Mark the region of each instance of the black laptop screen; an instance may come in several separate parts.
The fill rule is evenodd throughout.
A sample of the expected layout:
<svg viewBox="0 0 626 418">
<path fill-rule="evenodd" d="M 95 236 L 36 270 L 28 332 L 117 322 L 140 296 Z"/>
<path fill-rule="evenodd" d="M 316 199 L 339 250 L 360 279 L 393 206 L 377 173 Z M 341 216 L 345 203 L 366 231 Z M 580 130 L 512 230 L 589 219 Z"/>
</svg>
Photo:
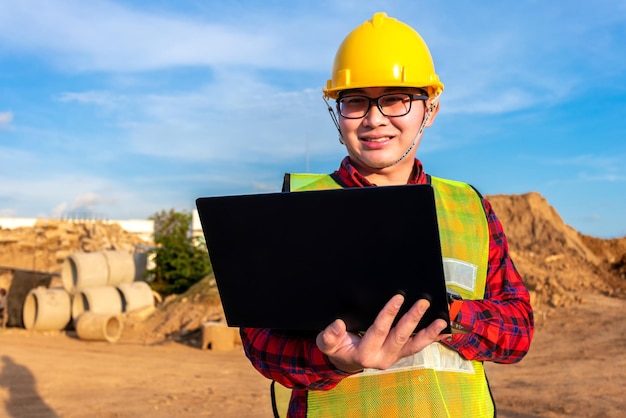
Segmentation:
<svg viewBox="0 0 626 418">
<path fill-rule="evenodd" d="M 431 301 L 431 306 L 417 328 L 420 329 L 439 317 L 449 322 L 433 188 L 429 185 L 398 186 L 198 198 L 196 202 L 227 322 L 231 326 L 309 331 L 320 331 L 337 318 L 344 319 L 350 331 L 363 331 L 369 327 L 385 303 L 396 293 L 405 294 L 406 301 L 400 312 L 404 313 L 417 299 L 426 298 Z"/>
</svg>

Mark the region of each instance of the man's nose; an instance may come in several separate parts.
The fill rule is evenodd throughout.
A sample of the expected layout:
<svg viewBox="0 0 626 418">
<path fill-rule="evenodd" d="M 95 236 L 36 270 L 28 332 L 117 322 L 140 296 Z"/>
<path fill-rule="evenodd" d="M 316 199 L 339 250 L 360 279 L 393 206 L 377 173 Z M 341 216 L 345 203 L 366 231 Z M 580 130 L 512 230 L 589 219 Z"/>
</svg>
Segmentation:
<svg viewBox="0 0 626 418">
<path fill-rule="evenodd" d="M 381 111 L 376 100 L 370 100 L 369 107 L 367 114 L 363 117 L 366 124 L 372 125 L 376 125 L 387 118 Z"/>
</svg>

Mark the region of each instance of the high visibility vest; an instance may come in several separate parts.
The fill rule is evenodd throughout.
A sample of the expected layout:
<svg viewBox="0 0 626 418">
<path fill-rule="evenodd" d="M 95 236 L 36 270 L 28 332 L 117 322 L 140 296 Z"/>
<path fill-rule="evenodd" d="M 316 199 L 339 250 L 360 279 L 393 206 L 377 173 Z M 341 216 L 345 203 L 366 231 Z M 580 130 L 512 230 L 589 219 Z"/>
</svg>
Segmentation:
<svg viewBox="0 0 626 418">
<path fill-rule="evenodd" d="M 433 343 L 415 355 L 403 359 L 387 370 L 368 369 L 344 379 L 334 388 L 328 391 L 316 390 L 307 392 L 307 417 L 472 417 L 494 417 L 495 409 L 482 362 L 466 360 L 455 351 L 439 343 Z M 446 286 L 456 291 L 465 299 L 484 299 L 489 246 L 488 226 L 481 197 L 469 184 L 429 176 L 434 189 Z M 298 191 L 342 188 L 330 175 L 311 174 L 287 174 L 283 191 Z M 287 389 L 273 382 L 272 391 L 280 394 L 273 400 L 275 413 L 285 414 L 287 405 L 281 405 L 275 401 L 281 398 L 280 392 Z"/>
</svg>

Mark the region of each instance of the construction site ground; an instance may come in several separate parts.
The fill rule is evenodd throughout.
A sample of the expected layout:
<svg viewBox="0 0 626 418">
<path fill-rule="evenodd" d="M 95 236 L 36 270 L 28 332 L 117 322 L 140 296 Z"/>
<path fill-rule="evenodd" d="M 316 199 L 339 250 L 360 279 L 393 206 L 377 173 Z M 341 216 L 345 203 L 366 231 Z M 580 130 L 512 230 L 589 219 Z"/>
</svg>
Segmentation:
<svg viewBox="0 0 626 418">
<path fill-rule="evenodd" d="M 115 344 L 80 341 L 69 333 L 33 333 L 20 329 L 8 329 L 0 332 L 1 370 L 0 381 L 0 416 L 13 417 L 195 417 L 271 417 L 269 382 L 251 367 L 240 346 L 229 352 L 215 352 L 175 341 L 147 344 L 123 340 Z M 558 315 L 538 329 L 531 351 L 521 363 L 514 365 L 487 364 L 487 371 L 500 417 L 520 418 L 547 417 L 622 417 L 624 412 L 623 389 L 626 385 L 626 316 L 626 301 L 599 295 L 584 296 L 581 304 L 560 309 Z"/>
</svg>

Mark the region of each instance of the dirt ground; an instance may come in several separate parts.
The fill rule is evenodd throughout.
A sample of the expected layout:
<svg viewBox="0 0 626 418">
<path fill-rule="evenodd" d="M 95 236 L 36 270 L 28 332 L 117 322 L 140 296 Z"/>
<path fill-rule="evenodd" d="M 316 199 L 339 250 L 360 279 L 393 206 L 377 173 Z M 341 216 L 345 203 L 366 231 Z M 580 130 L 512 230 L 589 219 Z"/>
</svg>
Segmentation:
<svg viewBox="0 0 626 418">
<path fill-rule="evenodd" d="M 231 352 L 214 352 L 174 341 L 146 344 L 124 338 L 115 344 L 77 340 L 71 333 L 34 333 L 16 328 L 0 331 L 0 416 L 11 417 L 206 417 L 272 417 L 268 382 L 250 366 L 240 347 Z M 516 365 L 488 364 L 487 369 L 500 417 L 519 418 L 548 417 L 623 417 L 626 358 L 626 300 L 590 294 L 582 296 L 581 304 L 558 309 L 551 319 L 538 329 L 531 351 L 523 361 Z"/>
<path fill-rule="evenodd" d="M 204 350 L 173 342 L 153 345 L 120 342 L 113 344 L 102 342 L 87 342 L 59 333 L 45 335 L 33 334 L 23 330 L 6 330 L 0 333 L 1 360 L 0 389 L 0 416 L 9 417 L 147 417 L 270 417 L 271 411 L 267 381 L 247 365 L 241 349 L 223 353 Z"/>
</svg>

